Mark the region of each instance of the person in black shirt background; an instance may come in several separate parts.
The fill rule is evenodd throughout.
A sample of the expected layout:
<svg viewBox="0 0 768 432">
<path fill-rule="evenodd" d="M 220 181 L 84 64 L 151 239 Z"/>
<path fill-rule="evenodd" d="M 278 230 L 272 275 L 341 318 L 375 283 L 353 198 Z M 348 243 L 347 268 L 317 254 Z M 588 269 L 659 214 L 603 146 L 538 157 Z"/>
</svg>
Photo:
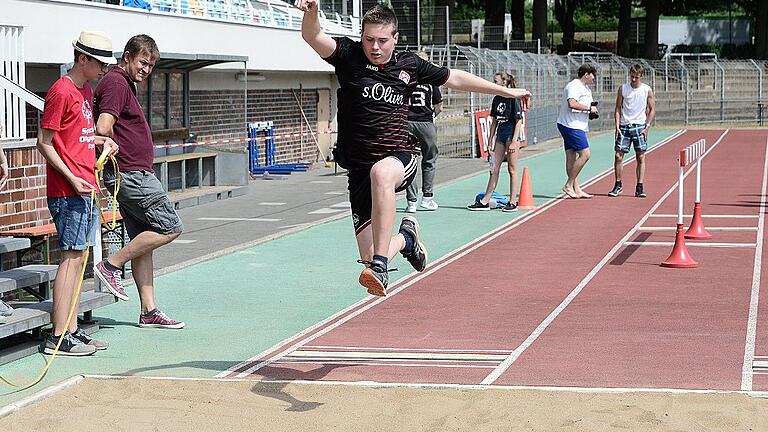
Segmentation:
<svg viewBox="0 0 768 432">
<path fill-rule="evenodd" d="M 332 38 L 322 31 L 318 13 L 318 0 L 296 0 L 295 5 L 305 13 L 302 22 L 302 37 L 321 57 L 334 66 L 340 85 L 338 92 L 338 137 L 333 159 L 348 171 L 348 189 L 360 260 L 366 266 L 358 278 L 359 283 L 372 295 L 385 296 L 388 283 L 388 263 L 399 251 L 417 271 L 423 271 L 427 263 L 427 252 L 419 237 L 418 221 L 410 215 L 403 217 L 398 234 L 392 235 L 396 217 L 396 192 L 406 189 L 415 176 L 419 150 L 408 132 L 407 114 L 410 97 L 418 84 L 427 84 L 521 99 L 525 109 L 531 94 L 527 90 L 502 87 L 466 72 L 437 66 L 420 58 L 414 53 L 393 51 L 399 36 L 396 17 L 391 8 L 375 5 L 363 17 L 360 43 L 345 37 Z"/>
<path fill-rule="evenodd" d="M 421 210 L 437 211 L 438 205 L 433 196 L 433 186 L 438 154 L 437 139 L 437 129 L 433 120 L 442 110 L 442 96 L 438 86 L 423 84 L 419 84 L 412 93 L 408 113 L 408 118 L 410 125 L 410 132 L 419 140 L 421 152 L 422 195 Z M 418 190 L 416 181 L 412 181 L 406 190 L 407 203 L 406 212 L 411 213 L 417 212 Z M 422 51 L 417 54 L 421 59 L 428 60 L 428 54 Z"/>
<path fill-rule="evenodd" d="M 510 179 L 510 197 L 509 202 L 501 211 L 508 212 L 517 211 L 516 189 L 517 183 L 517 162 L 520 144 L 518 139 L 522 122 L 522 108 L 520 102 L 516 99 L 497 96 L 492 100 L 491 113 L 493 118 L 489 133 L 489 140 L 491 144 L 489 151 L 489 161 L 491 166 L 490 175 L 485 193 L 482 199 L 466 207 L 471 210 L 487 210 L 491 208 L 489 204 L 492 194 L 497 185 L 501 166 L 506 157 Z M 517 86 L 514 76 L 503 72 L 499 72 L 494 75 L 494 83 L 512 88 Z"/>
</svg>

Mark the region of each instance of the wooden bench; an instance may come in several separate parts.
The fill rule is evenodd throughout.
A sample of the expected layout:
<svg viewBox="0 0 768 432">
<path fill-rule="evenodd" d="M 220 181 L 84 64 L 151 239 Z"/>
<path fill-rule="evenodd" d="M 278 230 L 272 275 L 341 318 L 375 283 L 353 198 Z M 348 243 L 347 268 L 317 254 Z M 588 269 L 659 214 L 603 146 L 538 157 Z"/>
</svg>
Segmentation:
<svg viewBox="0 0 768 432">
<path fill-rule="evenodd" d="M 159 179 L 165 191 L 178 190 L 185 191 L 188 187 L 215 186 L 215 164 L 216 152 L 193 152 L 173 155 L 155 157 L 153 164 L 155 167 L 155 172 L 159 172 Z"/>
<path fill-rule="evenodd" d="M 29 239 L 24 238 L 4 237 L 0 237 L 0 254 L 5 253 L 15 252 L 21 250 L 27 249 L 30 247 L 31 243 Z"/>
</svg>

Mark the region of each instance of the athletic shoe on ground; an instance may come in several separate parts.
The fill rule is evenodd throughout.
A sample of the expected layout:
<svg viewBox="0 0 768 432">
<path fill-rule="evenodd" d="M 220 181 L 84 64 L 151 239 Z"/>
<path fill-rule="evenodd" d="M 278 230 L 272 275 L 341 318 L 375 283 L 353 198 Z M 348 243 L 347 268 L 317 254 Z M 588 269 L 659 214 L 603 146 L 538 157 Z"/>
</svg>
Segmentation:
<svg viewBox="0 0 768 432">
<path fill-rule="evenodd" d="M 405 211 L 407 213 L 415 213 L 417 210 L 417 202 L 415 201 L 407 201 L 407 205 Z"/>
<path fill-rule="evenodd" d="M 429 197 L 423 197 L 421 202 L 420 205 L 421 209 L 429 211 L 433 211 L 438 209 L 438 205 L 434 200 L 433 198 Z"/>
<path fill-rule="evenodd" d="M 94 273 L 99 279 L 114 296 L 121 300 L 129 300 L 127 295 L 122 284 L 122 276 L 120 270 L 109 270 L 106 265 L 106 260 L 103 260 L 94 266 Z"/>
<path fill-rule="evenodd" d="M 420 241 L 419 234 L 419 225 L 417 220 L 410 216 L 404 216 L 400 226 L 400 231 L 406 231 L 411 235 L 414 241 L 413 249 L 410 254 L 403 253 L 404 258 L 405 257 L 415 270 L 420 272 L 424 270 L 426 266 L 428 257 L 426 249 Z"/>
<path fill-rule="evenodd" d="M 635 193 L 635 197 L 645 198 L 647 196 L 645 192 L 642 184 L 638 184 L 636 187 Z"/>
<path fill-rule="evenodd" d="M 621 194 L 623 189 L 621 185 L 617 183 L 618 184 L 615 184 L 613 188 L 608 194 L 608 196 L 615 197 Z"/>
<path fill-rule="evenodd" d="M 158 328 L 177 329 L 181 329 L 185 327 L 185 323 L 183 322 L 172 319 L 159 309 L 157 309 L 147 314 L 140 314 L 139 321 L 139 326 L 146 328 Z"/>
<path fill-rule="evenodd" d="M 475 201 L 474 203 L 467 206 L 468 209 L 472 211 L 485 211 L 490 210 L 490 205 L 488 204 L 484 204 L 479 201 Z"/>
<path fill-rule="evenodd" d="M 517 210 L 517 204 L 513 203 L 510 202 L 502 208 L 502 212 L 516 212 Z"/>
<path fill-rule="evenodd" d="M 85 333 L 82 329 L 78 327 L 76 332 L 72 333 L 73 337 L 79 340 L 83 343 L 94 347 L 98 350 L 106 350 L 109 346 L 108 342 L 92 338 L 91 336 Z"/>
<path fill-rule="evenodd" d="M 366 288 L 369 294 L 379 296 L 386 296 L 386 290 L 388 283 L 388 270 L 383 262 L 378 260 L 368 261 L 358 260 L 358 262 L 366 265 L 366 267 L 361 273 L 359 277 L 359 283 Z"/>
<path fill-rule="evenodd" d="M 12 315 L 13 313 L 13 308 L 2 300 L 0 300 L 0 323 L 6 323 Z"/>
<path fill-rule="evenodd" d="M 76 338 L 71 333 L 66 332 L 58 351 L 57 355 L 66 356 L 86 356 L 91 355 L 96 352 L 96 346 L 88 345 Z M 55 336 L 51 333 L 45 340 L 45 346 L 42 353 L 50 355 L 54 352 L 60 336 Z"/>
</svg>

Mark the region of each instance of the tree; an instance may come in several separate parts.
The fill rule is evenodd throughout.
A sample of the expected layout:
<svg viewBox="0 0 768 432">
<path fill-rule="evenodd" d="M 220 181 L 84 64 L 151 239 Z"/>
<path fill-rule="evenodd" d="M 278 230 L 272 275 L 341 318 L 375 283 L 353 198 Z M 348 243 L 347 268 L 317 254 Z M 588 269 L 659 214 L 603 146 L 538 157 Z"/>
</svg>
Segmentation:
<svg viewBox="0 0 768 432">
<path fill-rule="evenodd" d="M 486 13 L 485 18 L 485 26 L 504 27 L 505 16 L 506 2 L 498 0 L 485 0 L 485 9 Z"/>
<path fill-rule="evenodd" d="M 617 47 L 618 55 L 626 57 L 631 57 L 630 48 L 630 36 L 631 14 L 632 0 L 619 0 L 619 13 L 618 36 Z"/>
<path fill-rule="evenodd" d="M 512 24 L 512 40 L 525 40 L 525 0 L 512 0 L 511 9 L 510 11 Z"/>
<path fill-rule="evenodd" d="M 757 7 L 756 15 L 755 38 L 755 57 L 759 59 L 764 59 L 768 58 L 768 2 L 764 1 L 759 1 Z"/>
<path fill-rule="evenodd" d="M 559 23 L 563 33 L 563 45 L 566 52 L 570 52 L 573 46 L 575 31 L 574 14 L 577 6 L 578 0 L 554 0 L 556 18 Z"/>
<path fill-rule="evenodd" d="M 547 27 L 548 15 L 547 0 L 533 0 L 532 34 L 532 40 L 540 39 L 544 45 L 547 43 Z"/>
<path fill-rule="evenodd" d="M 649 59 L 658 59 L 658 44 L 659 14 L 659 4 L 658 0 L 646 0 L 645 36 L 645 48 L 643 57 Z"/>
</svg>

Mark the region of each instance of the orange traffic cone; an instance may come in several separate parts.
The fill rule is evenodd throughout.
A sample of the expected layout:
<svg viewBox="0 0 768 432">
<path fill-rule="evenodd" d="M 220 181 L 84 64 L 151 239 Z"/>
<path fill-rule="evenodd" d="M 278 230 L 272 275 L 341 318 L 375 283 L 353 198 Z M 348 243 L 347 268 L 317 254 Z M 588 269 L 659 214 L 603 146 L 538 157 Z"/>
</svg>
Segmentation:
<svg viewBox="0 0 768 432">
<path fill-rule="evenodd" d="M 701 206 L 699 202 L 695 202 L 694 210 L 692 219 L 690 227 L 685 233 L 685 238 L 690 239 L 702 240 L 711 239 L 712 235 L 708 232 L 704 226 L 701 211 Z"/>
<path fill-rule="evenodd" d="M 685 239 L 683 231 L 684 229 L 683 224 L 677 224 L 675 243 L 671 254 L 665 261 L 660 264 L 662 267 L 679 268 L 694 268 L 698 267 L 698 263 L 689 254 L 685 245 Z"/>
<path fill-rule="evenodd" d="M 531 187 L 529 174 L 528 167 L 524 167 L 523 170 L 522 179 L 518 201 L 518 209 L 527 210 L 534 209 L 535 207 Z"/>
</svg>

